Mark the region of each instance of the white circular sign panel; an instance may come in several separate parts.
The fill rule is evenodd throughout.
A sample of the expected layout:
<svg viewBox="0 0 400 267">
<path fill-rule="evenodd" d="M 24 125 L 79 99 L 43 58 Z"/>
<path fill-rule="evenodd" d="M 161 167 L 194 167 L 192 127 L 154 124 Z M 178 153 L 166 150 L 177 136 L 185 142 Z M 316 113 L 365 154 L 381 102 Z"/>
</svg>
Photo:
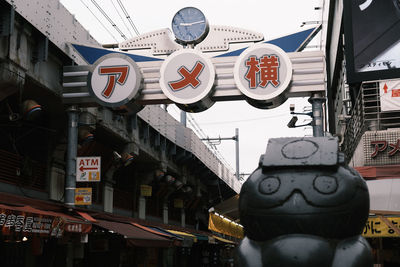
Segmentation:
<svg viewBox="0 0 400 267">
<path fill-rule="evenodd" d="M 259 44 L 256 44 L 244 50 L 237 60 L 234 67 L 234 77 L 236 85 L 241 92 L 248 97 L 255 100 L 271 100 L 277 97 L 286 91 L 292 79 L 292 64 L 287 54 L 280 48 L 274 45 L 263 43 Z"/>
<path fill-rule="evenodd" d="M 138 96 L 142 77 L 138 67 L 134 61 L 129 57 L 125 55 L 116 53 L 112 53 L 99 58 L 92 66 L 91 70 L 88 76 L 88 85 L 89 91 L 101 105 L 112 107 L 118 107 L 127 103 L 132 99 Z"/>
<path fill-rule="evenodd" d="M 172 101 L 179 104 L 194 104 L 210 96 L 213 88 L 215 77 L 215 70 L 211 60 L 199 51 L 191 49 L 183 49 L 175 52 L 168 57 L 162 65 L 160 70 L 161 74 L 160 81 L 160 86 L 164 94 Z"/>
</svg>

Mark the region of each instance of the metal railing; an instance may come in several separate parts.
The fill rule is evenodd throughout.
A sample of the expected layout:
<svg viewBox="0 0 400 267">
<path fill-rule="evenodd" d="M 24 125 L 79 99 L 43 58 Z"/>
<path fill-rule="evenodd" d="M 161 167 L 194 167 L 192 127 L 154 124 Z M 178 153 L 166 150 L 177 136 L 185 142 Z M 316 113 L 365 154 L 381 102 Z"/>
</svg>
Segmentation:
<svg viewBox="0 0 400 267">
<path fill-rule="evenodd" d="M 361 138 L 366 131 L 374 131 L 385 130 L 391 128 L 400 128 L 400 111 L 381 111 L 380 91 L 379 82 L 366 82 L 361 85 L 359 93 L 353 104 L 353 106 L 350 119 L 346 123 L 346 129 L 344 133 L 344 140 L 341 147 L 342 151 L 345 153 L 347 160 L 351 159 L 355 150 L 361 139 Z"/>
</svg>

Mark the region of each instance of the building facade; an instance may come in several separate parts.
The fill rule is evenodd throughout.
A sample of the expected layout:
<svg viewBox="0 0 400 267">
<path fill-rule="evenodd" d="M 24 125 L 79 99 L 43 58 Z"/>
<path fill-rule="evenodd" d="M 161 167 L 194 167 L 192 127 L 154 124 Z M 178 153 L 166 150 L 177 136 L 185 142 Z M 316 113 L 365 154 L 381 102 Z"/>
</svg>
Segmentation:
<svg viewBox="0 0 400 267">
<path fill-rule="evenodd" d="M 399 197 L 398 189 L 399 179 L 400 154 L 398 150 L 400 129 L 398 86 L 400 77 L 398 61 L 399 48 L 396 37 L 400 32 L 397 15 L 400 9 L 397 1 L 345 1 L 325 1 L 324 21 L 326 25 L 323 37 L 323 45 L 326 49 L 327 67 L 329 130 L 333 135 L 337 135 L 341 141 L 341 149 L 345 154 L 349 164 L 357 170 L 367 181 L 370 194 L 370 216 L 363 233 L 368 239 L 373 249 L 377 266 L 398 266 L 400 259 L 398 251 L 400 232 L 398 227 Z"/>
</svg>

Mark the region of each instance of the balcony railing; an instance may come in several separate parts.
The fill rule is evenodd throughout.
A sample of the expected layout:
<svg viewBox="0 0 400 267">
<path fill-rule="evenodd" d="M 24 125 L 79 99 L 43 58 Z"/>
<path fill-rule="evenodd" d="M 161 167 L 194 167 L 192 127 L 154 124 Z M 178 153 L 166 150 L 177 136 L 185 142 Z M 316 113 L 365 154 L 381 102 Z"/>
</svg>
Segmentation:
<svg viewBox="0 0 400 267">
<path fill-rule="evenodd" d="M 344 140 L 341 148 L 349 161 L 351 159 L 356 148 L 361 139 L 362 135 L 367 131 L 372 131 L 385 130 L 389 128 L 400 128 L 400 111 L 381 111 L 381 107 L 379 82 L 367 82 L 362 84 L 357 98 L 352 109 L 351 118 L 346 123 L 346 129 L 344 135 Z"/>
</svg>

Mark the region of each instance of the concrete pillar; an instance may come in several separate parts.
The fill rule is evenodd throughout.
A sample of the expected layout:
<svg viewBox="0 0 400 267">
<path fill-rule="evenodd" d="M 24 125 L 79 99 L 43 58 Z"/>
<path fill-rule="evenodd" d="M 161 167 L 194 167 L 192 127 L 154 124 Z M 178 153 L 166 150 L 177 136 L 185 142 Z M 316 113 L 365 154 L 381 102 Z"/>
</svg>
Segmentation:
<svg viewBox="0 0 400 267">
<path fill-rule="evenodd" d="M 183 207 L 181 210 L 181 226 L 184 227 L 185 227 L 186 223 L 185 225 L 185 216 L 186 218 L 185 214 L 185 210 Z"/>
<path fill-rule="evenodd" d="M 139 198 L 139 203 L 138 212 L 139 218 L 145 220 L 146 214 L 146 201 L 145 197 L 141 196 Z"/>
<path fill-rule="evenodd" d="M 111 184 L 105 183 L 103 190 L 103 209 L 105 212 L 109 212 L 112 213 L 113 211 L 113 188 Z"/>
<path fill-rule="evenodd" d="M 66 255 L 66 265 L 64 266 L 69 267 L 73 267 L 74 263 L 73 265 L 74 259 L 74 247 L 72 243 L 73 242 L 68 242 L 67 246 L 66 247 L 67 252 Z"/>
<path fill-rule="evenodd" d="M 163 204 L 163 222 L 164 224 L 168 224 L 168 204 L 169 203 L 165 202 Z"/>
</svg>

